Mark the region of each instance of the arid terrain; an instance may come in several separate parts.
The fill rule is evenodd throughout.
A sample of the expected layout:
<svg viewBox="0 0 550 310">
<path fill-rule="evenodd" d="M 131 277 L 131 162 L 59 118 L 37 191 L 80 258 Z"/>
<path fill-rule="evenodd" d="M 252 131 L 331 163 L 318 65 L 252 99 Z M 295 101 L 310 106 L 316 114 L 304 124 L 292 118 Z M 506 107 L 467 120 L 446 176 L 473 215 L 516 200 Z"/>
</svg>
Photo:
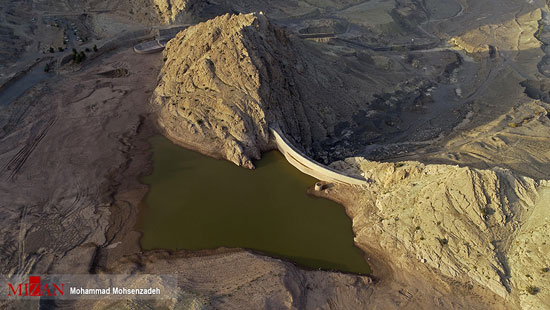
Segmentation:
<svg viewBox="0 0 550 310">
<path fill-rule="evenodd" d="M 177 275 L 179 282 L 178 298 L 160 301 L 124 300 L 113 302 L 97 300 L 62 301 L 28 300 L 17 302 L 0 300 L 1 309 L 111 309 L 115 308 L 220 309 L 550 309 L 550 300 L 550 142 L 549 6 L 542 0 L 337 0 L 253 1 L 198 0 L 44 1 L 8 1 L 0 6 L 0 244 L 0 274 L 156 273 Z M 352 220 L 356 246 L 362 249 L 374 273 L 368 276 L 308 269 L 244 249 L 224 249 L 197 251 L 142 251 L 136 226 L 139 207 L 148 190 L 138 179 L 152 171 L 149 137 L 159 133 L 185 147 L 252 169 L 264 151 L 276 149 L 269 131 L 276 126 L 302 153 L 335 170 L 364 177 L 365 185 L 328 184 L 313 194 L 340 202 Z M 136 54 L 133 45 L 154 38 L 154 29 L 168 25 L 193 24 L 170 40 L 162 54 Z"/>
</svg>

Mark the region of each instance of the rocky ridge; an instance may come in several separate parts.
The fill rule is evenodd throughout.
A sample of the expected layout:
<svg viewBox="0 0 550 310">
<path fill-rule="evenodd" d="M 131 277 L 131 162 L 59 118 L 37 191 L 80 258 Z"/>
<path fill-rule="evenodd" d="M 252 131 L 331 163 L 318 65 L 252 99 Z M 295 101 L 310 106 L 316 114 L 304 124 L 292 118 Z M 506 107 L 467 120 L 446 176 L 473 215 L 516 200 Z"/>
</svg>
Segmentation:
<svg viewBox="0 0 550 310">
<path fill-rule="evenodd" d="M 282 126 L 299 136 L 308 137 L 309 129 L 300 126 L 306 118 L 303 107 L 297 99 L 299 95 L 292 70 L 303 71 L 304 66 L 286 37 L 277 28 L 273 28 L 262 14 L 236 15 L 227 14 L 188 29 L 169 42 L 165 51 L 166 63 L 162 70 L 159 84 L 154 94 L 154 102 L 161 105 L 160 120 L 161 125 L 170 137 L 181 143 L 190 144 L 209 154 L 220 155 L 238 165 L 253 168 L 252 159 L 259 159 L 261 151 L 269 148 L 270 142 L 268 128 L 270 121 L 279 120 Z"/>
<path fill-rule="evenodd" d="M 235 15 L 227 14 L 189 28 L 168 43 L 164 53 L 166 60 L 152 101 L 160 106 L 160 124 L 170 138 L 179 143 L 190 146 L 210 155 L 225 158 L 241 166 L 253 168 L 252 159 L 259 159 L 261 151 L 271 149 L 268 126 L 279 126 L 290 140 L 307 151 L 315 147 L 312 142 L 326 139 L 327 133 L 340 117 L 350 118 L 367 100 L 368 95 L 361 87 L 349 92 L 344 87 L 343 73 L 332 67 L 326 66 L 324 56 L 310 49 L 301 41 L 292 39 L 284 30 L 274 25 L 261 13 Z M 359 84 L 357 77 L 345 82 Z M 336 101 L 341 105 L 335 110 Z"/>
<path fill-rule="evenodd" d="M 186 15 L 195 5 L 199 5 L 202 1 L 176 0 L 154 0 L 153 2 L 156 9 L 157 16 L 162 23 L 169 24 L 176 21 L 182 17 L 182 15 Z"/>
<path fill-rule="evenodd" d="M 252 160 L 259 158 L 261 152 L 271 148 L 268 126 L 278 126 L 290 141 L 310 156 L 317 156 L 317 160 L 328 162 L 327 157 L 335 154 L 360 152 L 366 140 L 383 139 L 386 132 L 395 134 L 410 124 L 394 125 L 406 119 L 414 119 L 401 113 L 418 113 L 405 106 L 416 104 L 415 98 L 432 83 L 425 77 L 417 77 L 408 70 L 380 68 L 369 54 L 347 54 L 339 49 L 329 50 L 321 49 L 318 44 L 299 39 L 272 22 L 261 13 L 238 14 L 225 14 L 184 30 L 168 43 L 164 53 L 165 62 L 152 100 L 160 110 L 159 122 L 168 137 L 178 143 L 191 147 L 209 155 L 227 159 L 238 165 L 253 168 Z M 442 73 L 445 67 L 445 63 L 433 71 L 434 76 Z M 456 61 L 456 57 L 442 57 L 442 62 Z M 345 133 L 349 131 L 358 131 L 355 135 Z M 356 139 L 357 145 L 350 141 Z"/>
<path fill-rule="evenodd" d="M 517 305 L 525 309 L 536 309 L 550 305 L 548 292 L 541 288 L 549 288 L 547 246 L 549 218 L 545 217 L 549 182 L 516 175 L 509 170 L 498 168 L 486 170 L 438 164 L 426 165 L 413 161 L 394 163 L 380 163 L 361 158 L 350 158 L 333 164 L 334 168 L 363 174 L 370 184 L 361 189 L 330 188 L 322 195 L 343 202 L 352 218 L 357 244 L 367 252 L 381 252 L 393 270 L 436 276 L 453 288 L 459 286 L 470 290 L 477 286 L 510 302 L 494 304 L 494 309 Z M 160 125 L 172 140 L 211 155 L 225 158 L 241 166 L 253 167 L 251 159 L 259 158 L 261 151 L 271 148 L 268 127 L 277 124 L 289 138 L 307 152 L 316 153 L 316 144 L 330 134 L 335 123 L 354 114 L 369 97 L 367 93 L 356 92 L 356 88 L 374 88 L 372 83 L 353 84 L 343 78 L 324 56 L 315 53 L 271 23 L 261 14 L 224 15 L 185 30 L 169 43 L 164 55 L 167 59 L 152 100 L 160 109 Z M 540 11 L 518 19 L 531 28 Z M 498 50 L 512 50 L 514 45 L 502 48 L 495 43 Z M 461 43 L 455 39 L 457 45 L 468 52 L 472 52 Z M 523 45 L 533 43 L 528 40 L 520 40 Z M 414 284 L 408 288 L 419 290 Z"/>
<path fill-rule="evenodd" d="M 545 242 L 550 236 L 547 228 L 550 223 L 547 206 L 550 183 L 516 175 L 505 169 L 482 170 L 448 165 L 425 165 L 417 162 L 379 163 L 360 158 L 350 158 L 333 164 L 334 168 L 362 173 L 368 180 L 368 186 L 357 193 L 356 199 L 350 199 L 346 205 L 352 217 L 356 243 L 365 249 L 373 248 L 384 253 L 392 253 L 393 265 L 406 269 L 416 269 L 415 264 L 422 263 L 434 271 L 465 284 L 476 282 L 504 298 L 518 301 L 524 309 L 550 306 L 550 294 L 546 291 L 537 292 L 536 296 L 530 294 L 528 290 L 550 287 L 550 278 L 547 273 L 550 260 L 547 254 L 550 248 Z"/>
</svg>

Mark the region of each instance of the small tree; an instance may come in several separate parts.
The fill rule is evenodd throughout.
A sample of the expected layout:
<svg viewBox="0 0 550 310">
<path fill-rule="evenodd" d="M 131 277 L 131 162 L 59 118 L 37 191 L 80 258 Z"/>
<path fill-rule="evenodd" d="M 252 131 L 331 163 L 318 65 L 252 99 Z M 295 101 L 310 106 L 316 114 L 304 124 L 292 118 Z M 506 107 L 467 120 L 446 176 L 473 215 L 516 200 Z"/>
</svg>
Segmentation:
<svg viewBox="0 0 550 310">
<path fill-rule="evenodd" d="M 96 45 L 93 46 L 93 51 L 96 52 L 98 51 L 98 49 Z"/>
<path fill-rule="evenodd" d="M 55 51 L 53 47 L 50 47 L 49 49 L 50 53 L 54 53 Z"/>
<path fill-rule="evenodd" d="M 46 64 L 44 68 L 44 72 L 49 72 L 50 71 L 50 67 L 49 64 Z"/>
<path fill-rule="evenodd" d="M 83 51 L 79 52 L 73 49 L 73 61 L 77 64 L 78 64 L 83 61 L 86 57 L 85 53 Z"/>
</svg>

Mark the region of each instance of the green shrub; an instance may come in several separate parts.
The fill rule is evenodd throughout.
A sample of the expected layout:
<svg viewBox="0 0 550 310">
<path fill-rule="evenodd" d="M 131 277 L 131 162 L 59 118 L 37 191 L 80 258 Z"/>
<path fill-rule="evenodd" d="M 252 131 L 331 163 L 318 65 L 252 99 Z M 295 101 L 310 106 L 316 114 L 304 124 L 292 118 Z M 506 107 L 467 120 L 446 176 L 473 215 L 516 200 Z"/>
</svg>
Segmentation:
<svg viewBox="0 0 550 310">
<path fill-rule="evenodd" d="M 79 52 L 74 49 L 73 50 L 73 60 L 77 65 L 86 59 L 86 55 L 84 51 Z"/>
<path fill-rule="evenodd" d="M 46 64 L 44 68 L 44 72 L 49 72 L 50 71 L 50 67 L 49 64 Z"/>
<path fill-rule="evenodd" d="M 93 46 L 93 51 L 96 52 L 98 51 L 98 49 L 96 45 Z"/>
<path fill-rule="evenodd" d="M 53 47 L 50 47 L 49 50 L 50 53 L 54 53 L 55 51 Z"/>
</svg>

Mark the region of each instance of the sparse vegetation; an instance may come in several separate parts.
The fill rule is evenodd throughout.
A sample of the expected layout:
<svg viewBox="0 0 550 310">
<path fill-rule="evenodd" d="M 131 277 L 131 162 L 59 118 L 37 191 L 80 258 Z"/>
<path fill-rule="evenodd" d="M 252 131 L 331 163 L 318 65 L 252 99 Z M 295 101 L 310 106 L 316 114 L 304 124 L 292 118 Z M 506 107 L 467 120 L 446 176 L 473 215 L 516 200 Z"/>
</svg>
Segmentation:
<svg viewBox="0 0 550 310">
<path fill-rule="evenodd" d="M 443 246 L 447 245 L 448 243 L 448 239 L 444 238 L 438 238 L 439 243 Z"/>
<path fill-rule="evenodd" d="M 545 273 L 550 272 L 550 268 L 548 267 L 543 267 L 545 268 L 541 268 L 541 272 Z"/>
<path fill-rule="evenodd" d="M 75 49 L 73 49 L 73 62 L 77 64 L 78 64 L 85 60 L 86 59 L 86 55 L 84 51 L 79 52 Z"/>
<path fill-rule="evenodd" d="M 64 50 L 64 48 L 62 47 L 58 47 L 58 51 L 61 52 L 65 51 Z"/>
<path fill-rule="evenodd" d="M 54 53 L 55 51 L 53 47 L 50 47 L 49 50 L 50 53 Z"/>
<path fill-rule="evenodd" d="M 495 211 L 491 208 L 487 206 L 482 208 L 481 209 L 481 214 L 485 217 L 489 216 L 495 213 Z"/>
<path fill-rule="evenodd" d="M 529 293 L 531 295 L 535 295 L 541 290 L 537 287 L 531 285 L 526 288 L 527 293 Z"/>
<path fill-rule="evenodd" d="M 98 51 L 97 45 L 94 45 L 93 47 L 93 51 L 96 52 Z"/>
<path fill-rule="evenodd" d="M 90 49 L 89 48 L 85 48 L 86 53 L 87 52 L 90 52 Z"/>
<path fill-rule="evenodd" d="M 44 68 L 44 72 L 49 72 L 50 71 L 50 67 L 49 64 L 46 64 Z"/>
</svg>

